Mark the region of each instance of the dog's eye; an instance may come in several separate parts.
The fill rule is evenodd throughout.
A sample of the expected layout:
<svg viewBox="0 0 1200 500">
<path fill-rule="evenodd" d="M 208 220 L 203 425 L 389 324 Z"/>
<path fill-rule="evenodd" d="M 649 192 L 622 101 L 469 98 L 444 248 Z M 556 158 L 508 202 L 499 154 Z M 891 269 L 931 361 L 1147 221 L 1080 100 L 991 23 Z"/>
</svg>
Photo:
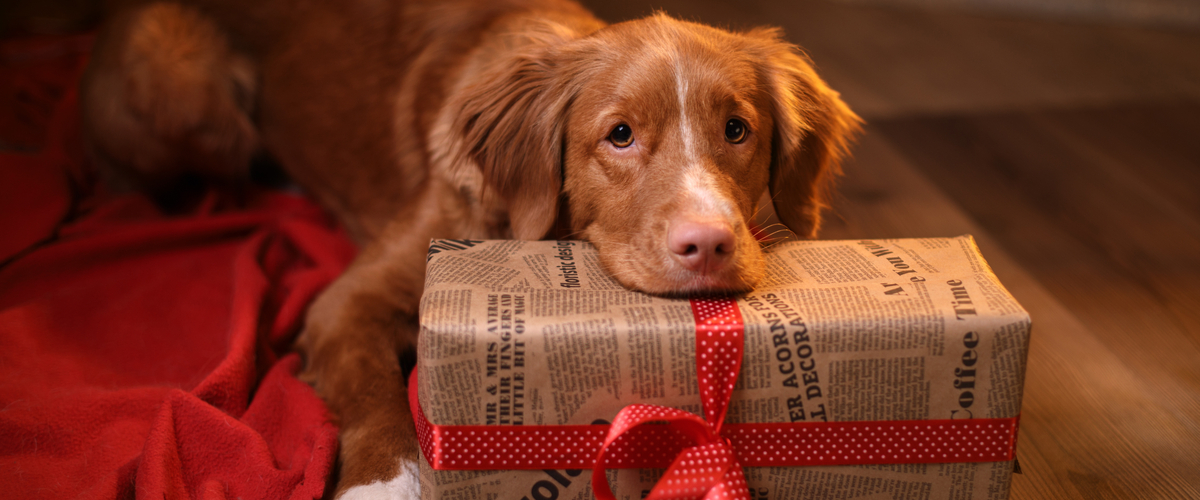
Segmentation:
<svg viewBox="0 0 1200 500">
<path fill-rule="evenodd" d="M 611 131 L 608 140 L 614 145 L 619 148 L 625 148 L 631 145 L 633 141 L 632 129 L 627 124 L 620 124 Z"/>
<path fill-rule="evenodd" d="M 729 120 L 726 124 L 725 137 L 728 142 L 736 144 L 740 143 L 747 137 L 747 128 L 741 120 L 735 118 Z"/>
</svg>

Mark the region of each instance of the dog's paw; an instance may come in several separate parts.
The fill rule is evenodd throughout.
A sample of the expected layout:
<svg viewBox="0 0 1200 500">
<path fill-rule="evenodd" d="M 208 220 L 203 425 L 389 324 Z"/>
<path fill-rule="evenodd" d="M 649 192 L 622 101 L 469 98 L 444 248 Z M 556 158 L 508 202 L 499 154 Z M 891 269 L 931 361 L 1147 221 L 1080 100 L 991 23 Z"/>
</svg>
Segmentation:
<svg viewBox="0 0 1200 500">
<path fill-rule="evenodd" d="M 338 496 L 337 500 L 417 500 L 420 496 L 418 473 L 418 465 L 401 459 L 398 475 L 389 481 L 378 481 L 373 483 L 351 487 Z"/>
</svg>

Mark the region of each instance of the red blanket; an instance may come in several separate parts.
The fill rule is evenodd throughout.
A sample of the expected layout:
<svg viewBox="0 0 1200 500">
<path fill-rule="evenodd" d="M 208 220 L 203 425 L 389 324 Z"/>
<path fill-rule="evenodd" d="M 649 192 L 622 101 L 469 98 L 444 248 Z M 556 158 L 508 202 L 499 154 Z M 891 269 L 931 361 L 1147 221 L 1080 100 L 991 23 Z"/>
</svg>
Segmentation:
<svg viewBox="0 0 1200 500">
<path fill-rule="evenodd" d="M 213 194 L 198 209 L 184 216 L 166 216 L 141 195 L 110 195 L 100 188 L 81 151 L 74 88 L 85 56 L 86 37 L 42 43 L 56 49 L 22 58 L 23 45 L 5 42 L 0 70 L 0 145 L 9 151 L 0 153 L 0 493 L 5 498 L 89 498 L 202 499 L 320 498 L 336 452 L 336 429 L 313 391 L 294 377 L 301 360 L 289 351 L 309 301 L 345 267 L 355 251 L 344 235 L 310 202 L 284 193 L 262 192 L 235 209 Z M 14 147 L 37 151 L 17 154 Z"/>
</svg>

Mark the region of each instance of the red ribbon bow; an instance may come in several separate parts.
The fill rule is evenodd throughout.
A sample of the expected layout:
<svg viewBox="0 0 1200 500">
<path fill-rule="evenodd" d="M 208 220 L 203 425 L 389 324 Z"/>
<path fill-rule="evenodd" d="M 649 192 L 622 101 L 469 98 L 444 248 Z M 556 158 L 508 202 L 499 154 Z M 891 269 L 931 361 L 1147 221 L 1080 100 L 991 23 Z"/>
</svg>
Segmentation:
<svg viewBox="0 0 1200 500">
<path fill-rule="evenodd" d="M 750 499 L 742 468 L 729 441 L 719 435 L 742 362 L 744 342 L 744 330 L 742 318 L 735 300 L 729 299 L 691 299 L 691 305 L 696 324 L 696 354 L 698 382 L 705 419 L 688 412 L 663 406 L 636 404 L 625 407 L 617 414 L 595 460 L 592 482 L 594 495 L 597 500 L 615 500 L 605 476 L 605 456 L 611 445 L 627 432 L 641 425 L 664 421 L 669 429 L 696 445 L 684 449 L 675 459 L 650 493 L 646 500 L 705 500 Z"/>
</svg>

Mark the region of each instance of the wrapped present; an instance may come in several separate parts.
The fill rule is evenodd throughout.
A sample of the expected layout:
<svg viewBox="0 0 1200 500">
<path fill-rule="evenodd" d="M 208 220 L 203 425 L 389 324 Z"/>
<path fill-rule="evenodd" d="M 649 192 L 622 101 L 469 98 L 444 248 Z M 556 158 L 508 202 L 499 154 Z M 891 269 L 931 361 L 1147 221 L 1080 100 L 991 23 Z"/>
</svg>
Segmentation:
<svg viewBox="0 0 1200 500">
<path fill-rule="evenodd" d="M 1031 319 L 998 281 L 969 235 L 955 238 L 793 242 L 776 245 L 767 252 L 767 276 L 755 291 L 735 297 L 663 298 L 626 290 L 604 271 L 595 248 L 586 242 L 434 240 L 430 245 L 425 292 L 421 303 L 418 368 L 409 388 L 421 443 L 421 492 L 423 499 L 597 499 L 690 498 L 849 499 L 1006 498 L 1014 465 L 1014 450 Z"/>
</svg>

